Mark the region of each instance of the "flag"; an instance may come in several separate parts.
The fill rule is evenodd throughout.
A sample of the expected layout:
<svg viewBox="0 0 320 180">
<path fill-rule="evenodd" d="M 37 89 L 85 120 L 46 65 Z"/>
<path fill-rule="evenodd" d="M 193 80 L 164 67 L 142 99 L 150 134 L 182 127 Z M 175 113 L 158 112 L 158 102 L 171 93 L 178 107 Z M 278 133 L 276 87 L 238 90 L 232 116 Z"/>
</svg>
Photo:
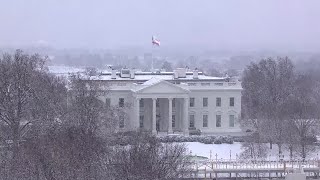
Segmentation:
<svg viewBox="0 0 320 180">
<path fill-rule="evenodd" d="M 152 36 L 152 44 L 155 45 L 160 46 L 160 41 L 154 36 Z"/>
</svg>

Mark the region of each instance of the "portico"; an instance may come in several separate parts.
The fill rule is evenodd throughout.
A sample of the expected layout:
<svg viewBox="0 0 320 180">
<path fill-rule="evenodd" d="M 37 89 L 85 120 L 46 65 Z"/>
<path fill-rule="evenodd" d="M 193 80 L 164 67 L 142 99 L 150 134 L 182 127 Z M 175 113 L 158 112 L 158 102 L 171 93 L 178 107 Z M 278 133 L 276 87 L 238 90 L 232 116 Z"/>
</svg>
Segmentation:
<svg viewBox="0 0 320 180">
<path fill-rule="evenodd" d="M 132 90 L 135 101 L 134 105 L 135 109 L 135 126 L 139 129 L 153 131 L 151 132 L 155 134 L 159 132 L 165 132 L 169 133 L 179 132 L 188 133 L 188 123 L 189 91 L 187 88 L 175 85 L 166 81 L 157 80 L 153 80 L 150 82 L 146 83 L 138 89 Z"/>
</svg>

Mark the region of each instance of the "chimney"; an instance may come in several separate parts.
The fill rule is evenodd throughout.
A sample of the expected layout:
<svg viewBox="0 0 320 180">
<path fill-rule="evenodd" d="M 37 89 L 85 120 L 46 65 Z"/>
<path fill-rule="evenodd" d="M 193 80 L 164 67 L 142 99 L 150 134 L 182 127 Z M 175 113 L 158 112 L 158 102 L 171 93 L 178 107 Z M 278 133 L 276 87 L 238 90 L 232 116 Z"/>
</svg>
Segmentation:
<svg viewBox="0 0 320 180">
<path fill-rule="evenodd" d="M 114 69 L 112 69 L 111 79 L 116 79 L 116 70 Z"/>
<path fill-rule="evenodd" d="M 131 69 L 130 72 L 130 79 L 134 79 L 135 77 L 135 73 L 134 69 Z"/>
<path fill-rule="evenodd" d="M 198 69 L 196 67 L 195 70 L 193 72 L 193 79 L 198 79 Z"/>
<path fill-rule="evenodd" d="M 178 68 L 174 71 L 176 71 L 178 75 L 178 78 L 186 78 L 186 69 L 184 68 Z"/>
<path fill-rule="evenodd" d="M 172 75 L 174 75 L 174 79 L 178 79 L 178 71 L 176 70 L 174 70 L 174 74 Z"/>
</svg>

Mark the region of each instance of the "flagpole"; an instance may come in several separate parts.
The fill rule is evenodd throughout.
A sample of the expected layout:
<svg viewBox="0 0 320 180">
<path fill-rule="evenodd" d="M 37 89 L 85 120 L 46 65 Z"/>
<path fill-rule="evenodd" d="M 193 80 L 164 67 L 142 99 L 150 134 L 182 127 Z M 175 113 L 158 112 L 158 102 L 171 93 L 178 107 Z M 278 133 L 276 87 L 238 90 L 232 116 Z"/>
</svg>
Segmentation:
<svg viewBox="0 0 320 180">
<path fill-rule="evenodd" d="M 152 44 L 152 50 L 151 55 L 152 63 L 151 72 L 153 72 L 154 67 L 154 63 L 153 54 L 154 50 L 153 49 L 154 49 L 154 45 Z"/>
</svg>

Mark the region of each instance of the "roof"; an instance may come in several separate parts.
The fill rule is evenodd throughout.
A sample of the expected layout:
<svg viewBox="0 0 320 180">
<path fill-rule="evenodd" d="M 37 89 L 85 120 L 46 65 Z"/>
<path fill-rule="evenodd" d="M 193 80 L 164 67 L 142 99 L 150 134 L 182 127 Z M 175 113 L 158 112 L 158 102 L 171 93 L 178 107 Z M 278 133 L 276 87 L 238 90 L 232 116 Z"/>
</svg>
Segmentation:
<svg viewBox="0 0 320 180">
<path fill-rule="evenodd" d="M 129 81 L 127 80 L 136 81 L 147 81 L 153 78 L 155 78 L 165 80 L 210 80 L 223 81 L 226 79 L 223 77 L 215 77 L 204 75 L 198 75 L 198 78 L 196 79 L 193 78 L 193 74 L 188 73 L 187 72 L 186 77 L 182 78 L 174 79 L 174 77 L 172 73 L 170 73 L 166 72 L 166 73 L 157 74 L 147 73 L 135 73 L 135 75 L 134 79 L 126 78 L 124 78 L 120 77 L 117 73 L 116 79 L 111 79 L 111 74 L 102 74 L 97 77 L 96 80 L 112 80 L 119 81 L 124 80 Z"/>
<path fill-rule="evenodd" d="M 147 85 L 147 86 L 159 83 L 160 81 L 161 83 L 161 79 L 153 77 L 151 79 L 143 83 L 142 85 Z"/>
<path fill-rule="evenodd" d="M 108 71 L 101 71 L 100 75 L 96 76 L 91 76 L 90 79 L 92 80 L 121 81 L 140 81 L 144 82 L 152 79 L 155 78 L 168 81 L 172 80 L 193 81 L 193 80 L 198 81 L 204 80 L 209 81 L 223 81 L 226 79 L 223 77 L 214 77 L 202 74 L 204 73 L 202 72 L 198 72 L 198 78 L 196 79 L 193 78 L 193 72 L 186 72 L 186 77 L 180 77 L 176 79 L 174 77 L 174 72 L 148 72 L 136 71 L 133 79 L 126 77 L 120 77 L 120 72 L 116 72 L 116 79 L 112 79 L 111 76 L 112 72 Z M 78 68 L 62 66 L 49 66 L 49 71 L 54 74 L 59 75 L 63 75 L 68 76 L 70 72 L 71 73 L 75 73 L 77 72 L 82 73 L 84 72 L 84 68 Z"/>
<path fill-rule="evenodd" d="M 135 87 L 130 90 L 134 92 L 139 92 L 143 90 L 157 85 L 158 84 L 164 83 L 165 84 L 170 85 L 168 86 L 173 87 L 183 91 L 183 92 L 188 93 L 189 91 L 187 87 L 182 87 L 182 85 L 176 85 L 161 79 L 155 78 L 153 78 L 149 80 L 140 85 L 136 85 Z"/>
</svg>

